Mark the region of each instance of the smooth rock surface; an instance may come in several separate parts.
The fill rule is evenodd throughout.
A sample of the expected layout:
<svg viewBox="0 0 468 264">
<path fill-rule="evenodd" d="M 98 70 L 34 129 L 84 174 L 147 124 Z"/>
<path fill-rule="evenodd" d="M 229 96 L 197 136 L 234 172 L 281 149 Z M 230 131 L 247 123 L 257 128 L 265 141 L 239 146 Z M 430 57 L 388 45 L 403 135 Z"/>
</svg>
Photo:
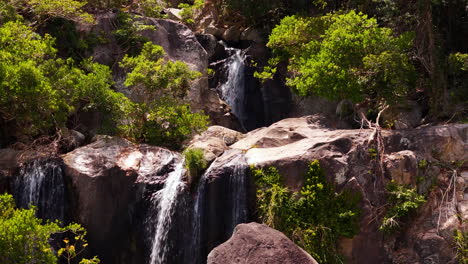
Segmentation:
<svg viewBox="0 0 468 264">
<path fill-rule="evenodd" d="M 360 232 L 353 239 L 340 242 L 342 251 L 346 258 L 347 263 L 388 263 L 399 260 L 395 263 L 422 263 L 437 258 L 439 263 L 450 263 L 456 257 L 450 245 L 454 229 L 466 229 L 465 224 L 458 217 L 465 219 L 467 204 L 463 193 L 466 188 L 466 180 L 462 175 L 466 175 L 468 155 L 468 124 L 453 124 L 423 127 L 404 130 L 382 130 L 382 138 L 385 149 L 382 159 L 382 172 L 377 157 L 371 150 L 376 148 L 375 143 L 369 140 L 374 130 L 364 129 L 347 130 L 335 128 L 335 124 L 326 118 L 318 116 L 285 119 L 265 128 L 261 128 L 247 133 L 245 137 L 229 147 L 236 150 L 246 159 L 248 164 L 258 167 L 276 166 L 283 176 L 285 185 L 292 190 L 299 190 L 302 185 L 307 166 L 313 160 L 317 159 L 325 170 L 327 179 L 335 184 L 337 190 L 347 190 L 360 193 L 362 198 L 361 209 Z M 385 185 L 392 180 L 416 189 L 421 193 L 427 193 L 427 201 L 411 219 L 406 219 L 401 222 L 405 231 L 388 237 L 378 230 L 381 220 L 375 216 L 375 212 L 386 205 Z M 457 194 L 449 197 L 459 197 L 455 200 L 447 197 L 441 205 L 440 196 L 455 180 Z M 217 159 L 217 166 L 223 167 L 222 159 L 234 160 L 232 151 L 228 150 Z M 455 165 L 459 167 L 456 180 L 452 170 L 447 169 Z M 216 168 L 213 168 L 212 178 L 216 179 Z M 419 164 L 423 160 L 427 162 L 426 167 Z"/>
<path fill-rule="evenodd" d="M 212 250 L 208 256 L 207 264 L 231 264 L 235 263 L 250 264 L 275 264 L 279 263 L 286 264 L 318 264 L 308 253 L 296 245 L 282 233 L 265 225 L 256 223 L 250 223 L 248 224 L 241 224 L 236 227 L 232 236 L 229 240 Z"/>
<path fill-rule="evenodd" d="M 71 186 L 70 190 L 71 202 L 74 218 L 87 229 L 91 249 L 101 253 L 100 257 L 103 261 L 121 263 L 139 263 L 132 258 L 143 257 L 136 251 L 142 249 L 126 248 L 134 233 L 138 228 L 132 227 L 133 217 L 131 213 L 142 196 L 142 187 L 150 188 L 162 185 L 169 172 L 173 170 L 174 163 L 181 158 L 180 155 L 162 148 L 143 145 L 137 145 L 121 138 L 105 136 L 98 136 L 95 142 L 63 155 L 65 177 L 70 181 Z M 125 252 L 130 255 L 131 261 L 121 259 L 120 253 Z M 136 250 L 130 254 L 128 250 Z"/>
<path fill-rule="evenodd" d="M 195 136 L 191 141 L 188 148 L 199 148 L 203 150 L 205 159 L 209 164 L 217 157 L 221 155 L 224 151 L 228 149 L 228 146 L 233 144 L 245 136 L 241 133 L 221 126 L 210 126 L 208 129 L 199 135 Z"/>
</svg>

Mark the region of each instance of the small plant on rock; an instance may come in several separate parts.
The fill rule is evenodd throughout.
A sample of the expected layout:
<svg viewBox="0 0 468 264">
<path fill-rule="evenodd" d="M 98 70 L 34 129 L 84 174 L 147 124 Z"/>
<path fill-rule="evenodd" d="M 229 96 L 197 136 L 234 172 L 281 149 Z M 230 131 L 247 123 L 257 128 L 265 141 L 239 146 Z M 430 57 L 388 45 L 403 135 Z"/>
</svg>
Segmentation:
<svg viewBox="0 0 468 264">
<path fill-rule="evenodd" d="M 392 205 L 387 211 L 379 228 L 382 231 L 386 233 L 392 233 L 399 229 L 401 225 L 403 219 L 411 214 L 425 202 L 425 198 L 417 193 L 415 188 L 408 188 L 403 185 L 397 183 L 392 180 L 386 187 L 388 194 L 388 202 Z"/>
<path fill-rule="evenodd" d="M 195 179 L 199 177 L 203 170 L 207 169 L 207 163 L 205 159 L 204 158 L 204 154 L 202 149 L 198 148 L 189 148 L 184 151 L 185 163 L 185 167 L 188 171 L 189 175 L 189 182 L 192 183 L 196 180 Z"/>
</svg>

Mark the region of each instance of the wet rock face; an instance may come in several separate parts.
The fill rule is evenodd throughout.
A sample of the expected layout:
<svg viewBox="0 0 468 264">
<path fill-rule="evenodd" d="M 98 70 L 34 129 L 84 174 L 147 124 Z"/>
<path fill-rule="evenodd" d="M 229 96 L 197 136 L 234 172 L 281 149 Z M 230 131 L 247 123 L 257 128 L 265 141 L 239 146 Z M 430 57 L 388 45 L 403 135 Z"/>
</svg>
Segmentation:
<svg viewBox="0 0 468 264">
<path fill-rule="evenodd" d="M 232 236 L 229 240 L 212 250 L 208 256 L 207 264 L 227 264 L 234 263 L 257 264 L 283 263 L 286 264 L 317 264 L 317 262 L 308 254 L 280 232 L 262 224 L 253 223 L 241 224 L 236 227 Z"/>
<path fill-rule="evenodd" d="M 165 149 L 141 145 L 135 145 L 124 139 L 103 136 L 98 138 L 95 142 L 71 152 L 63 156 L 65 174 L 70 182 L 71 200 L 74 219 L 82 224 L 87 230 L 91 249 L 100 253 L 100 257 L 103 261 L 111 263 L 141 263 L 143 255 L 143 245 L 128 248 L 128 244 L 143 243 L 144 238 L 135 239 L 139 231 L 139 219 L 134 218 L 140 214 L 139 202 L 143 197 L 143 189 L 159 189 L 167 175 L 173 168 L 175 162 L 180 159 L 180 155 Z"/>
</svg>

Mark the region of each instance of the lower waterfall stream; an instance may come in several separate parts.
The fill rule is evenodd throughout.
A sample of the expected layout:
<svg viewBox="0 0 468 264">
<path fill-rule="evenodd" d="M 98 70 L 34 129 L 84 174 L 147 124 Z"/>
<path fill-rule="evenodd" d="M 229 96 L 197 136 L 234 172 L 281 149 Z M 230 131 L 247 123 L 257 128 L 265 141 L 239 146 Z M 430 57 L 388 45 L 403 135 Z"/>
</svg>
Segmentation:
<svg viewBox="0 0 468 264">
<path fill-rule="evenodd" d="M 171 172 L 166 180 L 163 188 L 156 193 L 153 199 L 156 204 L 157 202 L 157 217 L 154 237 L 152 241 L 152 246 L 150 260 L 150 264 L 162 264 L 166 263 L 166 255 L 168 252 L 167 242 L 169 230 L 172 224 L 173 216 L 179 195 L 184 188 L 185 184 L 182 180 L 185 171 L 184 168 L 184 159 L 175 166 L 174 171 Z"/>
</svg>

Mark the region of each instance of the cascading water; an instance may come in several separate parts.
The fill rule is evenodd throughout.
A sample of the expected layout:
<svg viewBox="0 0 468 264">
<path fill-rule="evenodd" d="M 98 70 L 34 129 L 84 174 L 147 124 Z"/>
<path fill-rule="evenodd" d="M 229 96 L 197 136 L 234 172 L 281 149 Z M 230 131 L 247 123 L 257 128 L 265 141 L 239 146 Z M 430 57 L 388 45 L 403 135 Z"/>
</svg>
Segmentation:
<svg viewBox="0 0 468 264">
<path fill-rule="evenodd" d="M 157 219 L 156 221 L 154 237 L 152 241 L 152 246 L 150 260 L 150 264 L 161 264 L 166 263 L 167 254 L 169 250 L 168 243 L 167 243 L 169 231 L 172 225 L 173 218 L 178 199 L 185 185 L 182 179 L 184 172 L 184 159 L 175 166 L 174 171 L 171 172 L 167 178 L 163 188 L 154 195 L 154 203 L 157 204 Z"/>
<path fill-rule="evenodd" d="M 193 221 L 192 226 L 193 230 L 191 250 L 192 250 L 191 263 L 201 264 L 206 262 L 206 255 L 210 249 L 208 247 L 219 244 L 219 241 L 225 241 L 231 236 L 234 229 L 239 223 L 244 223 L 248 220 L 247 197 L 247 174 L 248 166 L 243 155 L 240 155 L 224 165 L 224 173 L 217 179 L 218 183 L 213 183 L 210 177 L 214 169 L 219 170 L 219 163 L 215 160 L 201 178 L 197 188 L 196 197 L 193 210 Z M 222 197 L 216 197 L 216 201 L 211 198 L 211 188 L 218 189 L 223 189 L 222 193 L 217 193 L 214 195 L 222 195 Z M 211 232 L 214 234 L 214 238 L 207 234 Z"/>
<path fill-rule="evenodd" d="M 16 178 L 14 184 L 14 197 L 19 208 L 28 208 L 32 205 L 37 207 L 37 216 L 44 219 L 65 221 L 65 209 L 66 205 L 65 190 L 65 186 L 62 168 L 58 161 L 50 160 L 34 160 L 36 161 L 23 166 L 20 170 L 19 174 Z"/>
<path fill-rule="evenodd" d="M 221 93 L 221 97 L 231 108 L 233 113 L 239 120 L 242 125 L 244 125 L 247 119 L 247 114 L 245 110 L 245 63 L 244 65 L 245 56 L 244 52 L 240 49 L 231 48 L 225 46 L 225 44 L 221 42 L 225 47 L 225 49 L 230 56 L 226 60 L 224 63 L 224 66 L 227 73 L 227 80 L 221 85 L 219 89 Z"/>
<path fill-rule="evenodd" d="M 247 191 L 246 170 L 245 164 L 239 163 L 234 165 L 234 169 L 230 178 L 229 179 L 232 190 L 231 194 L 233 203 L 232 210 L 232 217 L 231 228 L 230 233 L 232 233 L 234 229 L 238 224 L 246 222 L 247 218 Z"/>
</svg>

